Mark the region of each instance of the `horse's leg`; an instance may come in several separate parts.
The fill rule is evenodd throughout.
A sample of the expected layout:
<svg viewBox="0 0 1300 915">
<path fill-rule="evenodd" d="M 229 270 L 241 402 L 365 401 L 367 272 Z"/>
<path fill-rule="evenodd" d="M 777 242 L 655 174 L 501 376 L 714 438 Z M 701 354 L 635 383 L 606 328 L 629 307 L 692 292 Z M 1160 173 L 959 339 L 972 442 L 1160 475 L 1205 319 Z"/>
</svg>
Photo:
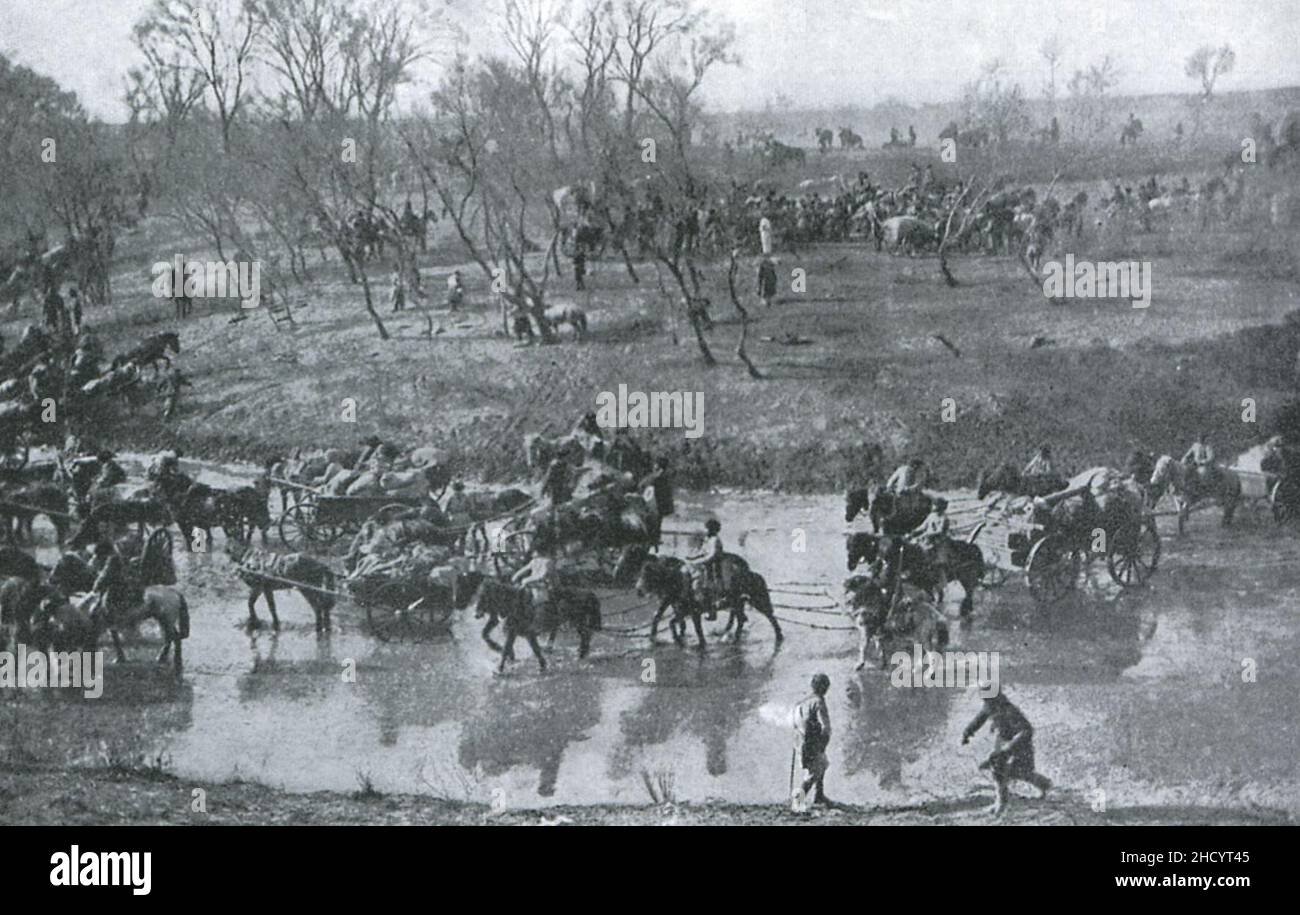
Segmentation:
<svg viewBox="0 0 1300 915">
<path fill-rule="evenodd" d="M 248 624 L 249 628 L 255 629 L 260 627 L 260 621 L 257 616 L 255 610 L 255 604 L 261 589 L 256 587 L 250 586 L 250 590 L 247 603 L 249 614 Z"/>
<path fill-rule="evenodd" d="M 513 645 L 517 634 L 511 631 L 507 633 L 500 662 L 498 666 L 498 672 L 504 671 L 507 660 L 514 660 Z"/>
<path fill-rule="evenodd" d="M 697 610 L 691 613 L 691 616 L 697 636 L 697 646 L 698 650 L 702 651 L 706 649 L 706 644 L 702 624 L 701 613 Z"/>
<path fill-rule="evenodd" d="M 661 619 L 669 605 L 667 601 L 663 601 L 651 619 L 650 638 L 652 643 L 656 640 L 657 634 L 657 628 Z"/>
<path fill-rule="evenodd" d="M 585 620 L 578 623 L 579 646 L 578 658 L 582 659 L 586 658 L 590 650 L 591 632 Z"/>
<path fill-rule="evenodd" d="M 173 644 L 178 644 L 178 640 L 175 629 L 166 621 L 160 618 L 156 618 L 163 637 L 163 644 L 156 658 L 156 663 L 160 664 L 164 663 L 167 659 Z"/>
<path fill-rule="evenodd" d="M 532 651 L 539 664 L 539 669 L 544 672 L 546 668 L 546 662 L 535 633 L 530 629 L 525 635 Z"/>
<path fill-rule="evenodd" d="M 265 596 L 269 611 L 273 620 L 272 627 L 274 631 L 278 631 L 280 627 L 274 596 L 274 589 L 269 587 L 264 590 Z"/>
<path fill-rule="evenodd" d="M 497 618 L 491 618 L 486 624 L 481 632 L 481 637 L 491 650 L 498 654 L 503 652 L 502 646 L 491 638 L 490 634 L 498 624 Z"/>
<path fill-rule="evenodd" d="M 116 629 L 110 629 L 110 633 L 112 641 L 116 654 L 117 663 L 125 663 L 126 657 L 121 643 L 119 631 Z"/>
</svg>

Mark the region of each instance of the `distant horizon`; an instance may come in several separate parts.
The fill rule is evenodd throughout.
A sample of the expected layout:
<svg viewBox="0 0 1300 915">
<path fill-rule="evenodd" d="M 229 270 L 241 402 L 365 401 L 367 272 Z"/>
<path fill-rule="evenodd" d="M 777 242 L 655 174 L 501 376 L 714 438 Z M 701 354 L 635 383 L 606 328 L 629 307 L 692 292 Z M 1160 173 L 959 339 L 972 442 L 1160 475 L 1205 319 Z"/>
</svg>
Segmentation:
<svg viewBox="0 0 1300 915">
<path fill-rule="evenodd" d="M 1120 66 L 1114 97 L 1195 96 L 1198 85 L 1182 72 L 1186 56 L 1201 45 L 1231 44 L 1238 55 L 1235 69 L 1221 78 L 1215 95 L 1300 87 L 1300 0 L 1273 0 L 1244 4 L 1203 0 L 1096 0 L 1084 7 L 1067 9 L 1045 0 L 703 0 L 696 5 L 734 24 L 741 65 L 711 71 L 700 92 L 708 112 L 721 115 L 757 113 L 785 98 L 784 110 L 869 109 L 894 99 L 913 108 L 953 103 L 989 59 L 1004 62 L 1006 81 L 1020 84 L 1031 101 L 1041 100 L 1048 67 L 1038 51 L 1048 35 L 1059 35 L 1065 49 L 1057 74 L 1058 97 L 1068 97 L 1065 87 L 1072 72 L 1111 53 Z M 88 113 L 110 123 L 124 123 L 129 115 L 122 98 L 126 70 L 140 62 L 129 33 L 150 0 L 0 0 L 0 52 L 75 92 Z M 460 49 L 473 55 L 499 51 L 493 1 L 443 0 L 440 5 L 468 38 Z M 436 82 L 437 68 L 425 65 L 419 74 L 423 85 L 402 92 L 399 107 L 405 111 Z M 1141 36 L 1159 34 L 1158 48 L 1146 48 Z"/>
</svg>

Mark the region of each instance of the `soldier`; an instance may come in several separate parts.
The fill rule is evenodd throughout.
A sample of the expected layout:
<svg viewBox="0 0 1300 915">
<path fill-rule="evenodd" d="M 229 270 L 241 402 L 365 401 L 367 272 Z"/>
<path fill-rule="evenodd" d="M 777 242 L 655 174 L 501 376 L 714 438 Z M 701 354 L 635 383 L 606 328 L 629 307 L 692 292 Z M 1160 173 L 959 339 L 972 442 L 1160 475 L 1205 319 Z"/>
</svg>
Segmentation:
<svg viewBox="0 0 1300 915">
<path fill-rule="evenodd" d="M 765 256 L 761 260 L 759 265 L 757 283 L 758 295 L 765 307 L 770 308 L 775 297 L 777 289 L 777 278 L 774 260 L 770 257 Z"/>
<path fill-rule="evenodd" d="M 192 383 L 187 376 L 176 366 L 172 366 L 161 379 L 159 385 L 165 399 L 164 401 L 163 418 L 169 419 L 174 416 L 180 396 L 181 388 L 186 387 L 192 387 Z"/>
<path fill-rule="evenodd" d="M 91 487 L 91 493 L 101 491 L 126 482 L 127 476 L 125 472 L 115 460 L 116 455 L 111 451 L 105 449 L 100 451 L 96 456 L 99 466 L 98 473 Z"/>
<path fill-rule="evenodd" d="M 464 302 L 464 289 L 462 284 L 461 275 L 459 269 L 453 269 L 447 280 L 447 293 L 446 304 L 450 312 L 456 312 Z"/>
<path fill-rule="evenodd" d="M 406 279 L 400 267 L 395 267 L 392 273 L 391 311 L 395 313 L 405 310 L 406 300 Z"/>
<path fill-rule="evenodd" d="M 548 465 L 542 485 L 541 494 L 544 498 L 548 498 L 553 509 L 569 501 L 572 495 L 572 481 L 570 477 L 568 463 L 560 458 L 555 458 Z"/>
<path fill-rule="evenodd" d="M 795 739 L 791 766 L 791 805 L 794 812 L 806 812 L 808 808 L 807 794 L 810 789 L 814 790 L 813 804 L 833 807 L 833 802 L 824 794 L 824 779 L 828 766 L 826 751 L 831 737 L 831 725 L 826 698 L 831 679 L 823 673 L 817 673 L 811 680 L 812 695 L 796 705 L 793 717 Z M 793 780 L 797 771 L 799 779 L 797 790 Z"/>
<path fill-rule="evenodd" d="M 889 478 L 886 483 L 885 490 L 897 494 L 921 490 L 925 475 L 924 471 L 925 467 L 924 461 L 919 458 L 912 458 L 906 463 L 898 467 Z"/>
<path fill-rule="evenodd" d="M 1195 469 L 1202 484 L 1212 482 L 1216 472 L 1215 459 L 1215 451 L 1209 443 L 1210 436 L 1207 431 L 1202 431 L 1182 458 L 1182 464 Z"/>
<path fill-rule="evenodd" d="M 83 307 L 81 298 L 77 287 L 72 287 L 69 292 L 71 327 L 72 334 L 76 335 L 80 335 L 83 324 Z"/>
<path fill-rule="evenodd" d="M 685 558 L 691 569 L 692 587 L 697 599 L 706 608 L 706 619 L 711 621 L 716 619 L 716 597 L 721 588 L 721 567 L 724 550 L 720 535 L 720 522 L 715 519 L 709 519 L 705 525 L 705 536 L 699 552 Z"/>
<path fill-rule="evenodd" d="M 979 770 L 989 770 L 995 785 L 995 801 L 988 811 L 995 816 L 1000 815 L 1007 800 L 1009 783 L 1012 779 L 1027 781 L 1039 790 L 1040 797 L 1045 796 L 1052 783 L 1048 778 L 1036 772 L 1033 744 L 1033 729 L 1024 714 L 1001 693 L 982 697 L 983 707 L 963 731 L 962 744 L 967 744 L 972 736 L 987 722 L 991 721 L 996 740 L 994 749 L 980 765 Z"/>
<path fill-rule="evenodd" d="M 539 534 L 535 539 L 530 560 L 512 576 L 512 583 L 524 587 L 530 595 L 535 616 L 539 620 L 546 614 L 551 594 L 550 590 L 558 574 L 558 570 L 549 538 Z"/>
<path fill-rule="evenodd" d="M 1049 445 L 1043 443 L 1022 470 L 1022 477 L 1050 477 L 1056 475 L 1052 461 L 1052 453 Z"/>
<path fill-rule="evenodd" d="M 127 612 L 142 599 L 141 590 L 131 574 L 126 561 L 109 541 L 101 540 L 95 546 L 92 566 L 97 576 L 91 590 L 96 596 L 92 615 L 102 613 L 109 622 Z"/>
<path fill-rule="evenodd" d="M 653 489 L 653 495 L 656 512 L 661 518 L 672 515 L 675 510 L 673 484 L 669 468 L 669 461 L 667 457 L 661 456 L 655 459 L 654 470 L 638 484 L 638 490 L 643 491 L 648 487 Z"/>
</svg>

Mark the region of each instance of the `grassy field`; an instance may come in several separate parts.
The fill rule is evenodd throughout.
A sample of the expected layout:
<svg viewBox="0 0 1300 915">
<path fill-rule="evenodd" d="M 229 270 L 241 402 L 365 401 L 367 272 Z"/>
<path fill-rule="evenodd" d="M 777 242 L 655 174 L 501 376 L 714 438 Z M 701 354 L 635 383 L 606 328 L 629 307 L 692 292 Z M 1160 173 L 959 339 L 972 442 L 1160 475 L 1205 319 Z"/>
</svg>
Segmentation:
<svg viewBox="0 0 1300 915">
<path fill-rule="evenodd" d="M 590 340 L 520 348 L 500 334 L 500 319 L 478 268 L 465 268 L 471 309 L 457 316 L 434 310 L 441 333 L 425 341 L 421 311 L 385 316 L 394 339 L 383 343 L 362 308 L 361 287 L 348 284 L 335 257 L 311 284 L 290 294 L 308 305 L 295 311 L 298 328 L 279 333 L 261 310 L 240 313 L 234 302 L 197 302 L 193 316 L 180 324 L 181 364 L 194 381 L 174 422 L 164 423 L 156 401 L 134 414 L 122 407 L 104 415 L 104 435 L 117 446 L 151 449 L 174 443 L 203 456 L 256 459 L 304 446 L 352 446 L 371 432 L 404 444 L 430 443 L 447 448 L 467 476 L 498 480 L 521 474 L 523 433 L 567 430 L 603 390 L 699 391 L 704 393 L 704 437 L 691 441 L 679 429 L 641 433 L 653 448 L 674 454 L 680 481 L 687 485 L 834 491 L 878 471 L 866 456 L 878 444 L 888 464 L 914 452 L 926 456 L 942 484 L 967 484 L 983 464 L 1024 457 L 1038 442 L 1051 442 L 1067 468 L 1120 462 L 1133 446 L 1161 453 L 1179 450 L 1202 427 L 1211 428 L 1223 453 L 1258 442 L 1275 407 L 1293 395 L 1300 327 L 1285 317 L 1299 307 L 1296 236 L 1242 228 L 1209 232 L 1178 224 L 1146 233 L 1089 233 L 1073 251 L 1079 257 L 1150 260 L 1154 295 L 1147 310 L 1113 298 L 1049 303 L 1014 258 L 970 255 L 953 260 L 960 287 L 945 287 L 933 256 L 891 257 L 857 244 L 782 253 L 778 274 L 806 270 L 807 292 L 785 294 L 768 313 L 757 306 L 749 350 L 766 378 L 748 379 L 732 353 L 740 330 L 725 290 L 725 264 L 708 270 L 717 326 L 710 339 L 721 365 L 704 367 L 684 321 L 672 318 L 648 266 L 635 286 L 615 260 L 597 263 L 586 294 L 575 294 L 567 277 L 554 286 L 553 299 L 580 302 L 591 314 Z M 171 303 L 149 294 L 149 265 L 181 251 L 202 259 L 213 255 L 151 218 L 120 243 L 112 310 L 86 316 L 112 354 L 147 333 L 173 328 Z M 425 280 L 440 303 L 445 273 L 464 257 L 444 237 L 421 262 Z M 387 271 L 371 271 L 382 312 L 387 312 Z M 12 341 L 33 314 L 10 318 L 0 330 Z M 1243 398 L 1256 401 L 1258 423 L 1242 422 Z M 747 261 L 741 289 L 753 290 L 752 266 Z M 946 397 L 955 405 L 955 421 L 942 421 Z M 347 399 L 356 402 L 356 422 L 344 422 Z M 780 343 L 788 333 L 808 338 L 806 346 Z M 937 342 L 936 334 L 955 344 L 960 356 Z"/>
</svg>

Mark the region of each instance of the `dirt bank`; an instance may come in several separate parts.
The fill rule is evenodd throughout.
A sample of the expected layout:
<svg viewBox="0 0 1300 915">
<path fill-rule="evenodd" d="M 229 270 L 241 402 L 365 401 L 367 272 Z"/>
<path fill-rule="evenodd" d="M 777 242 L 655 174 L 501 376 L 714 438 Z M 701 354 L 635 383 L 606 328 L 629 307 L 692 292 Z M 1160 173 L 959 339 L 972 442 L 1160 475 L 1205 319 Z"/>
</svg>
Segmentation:
<svg viewBox="0 0 1300 915">
<path fill-rule="evenodd" d="M 250 783 L 204 784 L 146 772 L 108 772 L 75 769 L 39 770 L 5 767 L 0 770 L 0 824 L 57 825 L 744 825 L 971 825 L 988 823 L 989 792 L 975 792 L 965 798 L 906 807 L 861 807 L 845 804 L 810 815 L 792 814 L 778 805 L 763 806 L 723 804 L 597 805 L 493 812 L 488 806 L 407 795 L 317 793 L 293 794 Z M 1016 798 L 1000 821 L 1018 825 L 1162 825 L 1185 824 L 1234 825 L 1294 825 L 1286 815 L 1262 809 L 1241 810 L 1194 807 L 1132 807 L 1095 813 L 1083 798 L 1062 794 L 1042 801 Z M 196 797 L 202 797 L 205 811 L 195 811 Z"/>
</svg>

